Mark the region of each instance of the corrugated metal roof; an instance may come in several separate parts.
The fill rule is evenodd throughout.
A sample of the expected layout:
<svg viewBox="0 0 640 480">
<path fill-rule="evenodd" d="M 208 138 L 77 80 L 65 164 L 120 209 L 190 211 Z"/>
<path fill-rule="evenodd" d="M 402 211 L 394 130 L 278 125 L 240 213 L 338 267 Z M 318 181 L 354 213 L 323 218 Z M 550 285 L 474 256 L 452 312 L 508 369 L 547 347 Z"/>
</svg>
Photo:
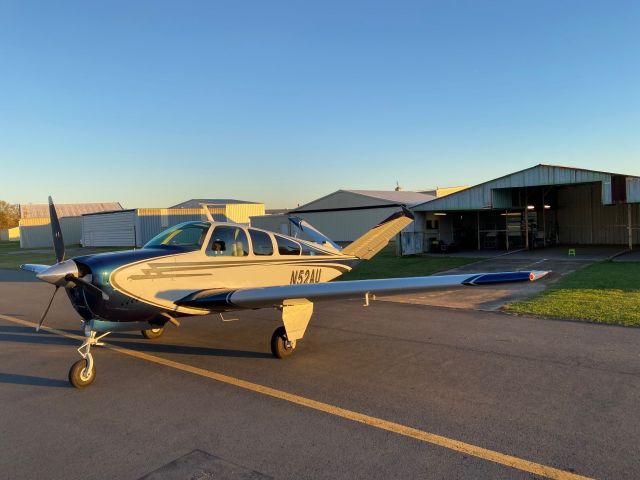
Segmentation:
<svg viewBox="0 0 640 480">
<path fill-rule="evenodd" d="M 56 211 L 59 218 L 80 216 L 84 214 L 108 211 L 122 210 L 121 204 L 117 202 L 109 202 L 105 203 L 88 203 L 66 204 L 55 204 Z M 20 214 L 22 219 L 33 218 L 49 218 L 49 208 L 48 204 L 20 204 Z"/>
<path fill-rule="evenodd" d="M 425 202 L 435 198 L 431 195 L 409 191 L 389 191 L 367 190 L 343 190 L 341 189 L 307 203 L 292 210 L 291 213 L 317 211 L 327 211 L 351 209 L 357 208 L 359 209 L 403 205 L 412 205 Z"/>
<path fill-rule="evenodd" d="M 494 208 L 494 192 L 499 197 L 498 189 L 504 189 L 539 186 L 552 186 L 599 182 L 609 185 L 609 188 L 602 188 L 602 204 L 611 204 L 611 190 L 610 185 L 612 176 L 620 175 L 629 178 L 638 178 L 633 176 L 585 169 L 544 164 L 540 164 L 533 167 L 512 173 L 477 185 L 461 191 L 417 205 L 412 207 L 417 211 L 462 210 L 474 210 Z"/>
<path fill-rule="evenodd" d="M 411 205 L 426 202 L 436 198 L 434 195 L 410 191 L 389 191 L 367 190 L 342 190 L 344 191 L 387 201 L 405 205 Z"/>
<path fill-rule="evenodd" d="M 170 207 L 167 207 L 172 209 L 179 208 L 201 208 L 201 203 L 210 204 L 258 204 L 261 202 L 256 202 L 248 201 L 233 199 L 191 199 L 186 201 Z"/>
</svg>

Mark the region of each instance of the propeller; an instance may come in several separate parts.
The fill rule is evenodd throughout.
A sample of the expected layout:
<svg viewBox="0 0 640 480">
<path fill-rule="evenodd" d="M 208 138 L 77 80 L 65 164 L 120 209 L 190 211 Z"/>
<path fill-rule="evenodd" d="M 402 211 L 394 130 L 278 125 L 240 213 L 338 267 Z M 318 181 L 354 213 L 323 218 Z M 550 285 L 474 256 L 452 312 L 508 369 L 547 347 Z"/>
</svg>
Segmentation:
<svg viewBox="0 0 640 480">
<path fill-rule="evenodd" d="M 78 265 L 72 260 L 64 261 L 65 251 L 64 242 L 60 225 L 56 210 L 51 196 L 48 197 L 49 207 L 50 221 L 52 232 L 54 249 L 56 257 L 56 264 L 51 266 L 26 264 L 21 266 L 22 269 L 35 272 L 38 279 L 54 285 L 55 289 L 39 321 L 36 331 L 39 331 L 49 311 L 56 294 L 60 287 L 71 288 L 77 286 L 93 293 L 101 296 L 103 300 L 108 300 L 109 296 L 101 289 L 89 282 L 79 277 L 79 272 Z"/>
</svg>

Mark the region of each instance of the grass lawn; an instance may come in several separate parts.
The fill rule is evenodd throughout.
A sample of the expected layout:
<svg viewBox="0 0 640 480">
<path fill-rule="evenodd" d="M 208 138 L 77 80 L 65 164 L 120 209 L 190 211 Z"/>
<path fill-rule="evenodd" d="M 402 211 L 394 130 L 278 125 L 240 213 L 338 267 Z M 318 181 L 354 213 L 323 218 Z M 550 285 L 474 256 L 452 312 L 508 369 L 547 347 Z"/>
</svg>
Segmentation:
<svg viewBox="0 0 640 480">
<path fill-rule="evenodd" d="M 423 256 L 411 256 L 397 257 L 395 254 L 395 247 L 387 247 L 372 259 L 361 263 L 352 271 L 342 276 L 337 280 L 353 280 L 418 276 L 425 276 L 440 272 L 474 262 L 478 260 L 474 258 L 464 258 L 441 256 L 443 257 Z"/>
<path fill-rule="evenodd" d="M 640 326 L 640 262 L 619 262 L 605 261 L 590 265 L 565 277 L 540 294 L 530 299 L 509 304 L 505 308 L 508 312 L 566 318 L 629 326 Z"/>
<path fill-rule="evenodd" d="M 48 248 L 38 249 L 21 249 L 18 242 L 0 242 L 0 268 L 18 269 L 21 264 L 28 263 L 43 264 L 50 265 L 55 263 L 55 254 L 53 250 Z M 66 246 L 66 251 L 65 258 L 71 258 L 77 256 L 95 253 L 105 252 L 126 249 L 122 247 L 98 248 L 83 248 L 78 245 L 74 246 Z"/>
</svg>

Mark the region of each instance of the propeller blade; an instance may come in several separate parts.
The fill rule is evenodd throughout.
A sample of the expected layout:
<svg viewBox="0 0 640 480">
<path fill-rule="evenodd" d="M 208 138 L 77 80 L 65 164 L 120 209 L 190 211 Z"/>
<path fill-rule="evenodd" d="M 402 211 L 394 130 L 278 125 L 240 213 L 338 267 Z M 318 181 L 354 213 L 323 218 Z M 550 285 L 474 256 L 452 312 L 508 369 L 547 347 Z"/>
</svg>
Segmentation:
<svg viewBox="0 0 640 480">
<path fill-rule="evenodd" d="M 102 290 L 96 286 L 86 281 L 71 274 L 65 276 L 65 280 L 74 282 L 78 286 L 87 290 L 91 291 L 96 294 L 101 296 L 104 301 L 109 300 L 109 296 Z"/>
<path fill-rule="evenodd" d="M 57 263 L 64 261 L 65 251 L 64 243 L 60 225 L 56 211 L 55 206 L 50 195 L 49 198 L 49 208 L 50 220 L 53 238 L 53 242 L 56 258 Z"/>
<path fill-rule="evenodd" d="M 43 324 L 45 318 L 51 306 L 57 292 L 60 287 L 56 286 L 52 296 L 51 297 L 49 302 L 40 319 L 37 327 L 36 328 L 36 332 L 38 332 Z"/>
</svg>

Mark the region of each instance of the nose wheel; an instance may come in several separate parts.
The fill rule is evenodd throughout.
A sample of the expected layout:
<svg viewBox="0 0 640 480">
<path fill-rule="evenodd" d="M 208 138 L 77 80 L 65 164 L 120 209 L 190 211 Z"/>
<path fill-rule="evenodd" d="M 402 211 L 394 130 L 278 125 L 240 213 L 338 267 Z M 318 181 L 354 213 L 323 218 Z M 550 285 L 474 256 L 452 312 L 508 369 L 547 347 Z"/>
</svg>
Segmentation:
<svg viewBox="0 0 640 480">
<path fill-rule="evenodd" d="M 283 359 L 288 357 L 292 355 L 296 347 L 296 341 L 290 341 L 287 336 L 285 328 L 282 326 L 276 329 L 273 334 L 271 340 L 271 349 L 272 353 L 276 358 Z"/>
<path fill-rule="evenodd" d="M 77 349 L 82 358 L 73 364 L 69 371 L 68 378 L 71 385 L 76 388 L 83 388 L 92 384 L 96 376 L 96 370 L 92 355 L 90 350 L 92 345 L 101 345 L 100 340 L 108 335 L 110 332 L 105 333 L 96 337 L 96 331 L 86 329 L 85 333 L 86 337 L 82 345 Z"/>
<path fill-rule="evenodd" d="M 68 376 L 70 384 L 76 388 L 83 388 L 92 384 L 95 378 L 96 370 L 92 358 L 90 359 L 83 359 L 79 360 L 72 365 L 69 371 L 69 375 Z"/>
</svg>

